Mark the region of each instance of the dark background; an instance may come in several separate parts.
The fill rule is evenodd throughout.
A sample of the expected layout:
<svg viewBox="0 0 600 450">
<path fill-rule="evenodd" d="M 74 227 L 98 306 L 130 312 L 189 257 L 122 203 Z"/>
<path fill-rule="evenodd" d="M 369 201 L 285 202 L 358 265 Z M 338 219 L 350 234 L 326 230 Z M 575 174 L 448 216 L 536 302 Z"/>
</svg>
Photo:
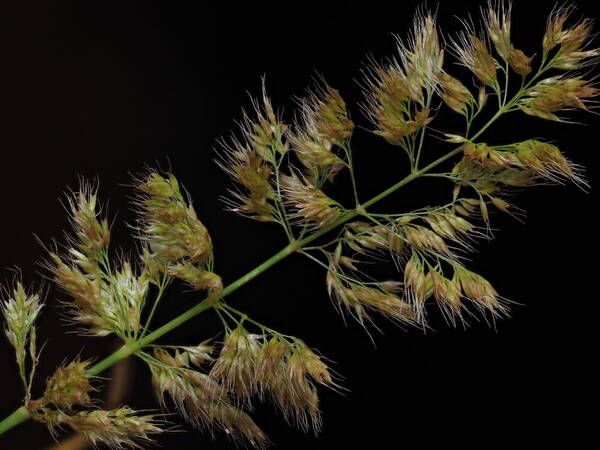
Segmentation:
<svg viewBox="0 0 600 450">
<path fill-rule="evenodd" d="M 356 103 L 361 97 L 356 81 L 369 52 L 379 59 L 394 54 L 393 34 L 407 31 L 417 1 L 348 4 L 223 3 L 204 7 L 200 2 L 22 2 L 0 13 L 2 140 L 0 279 L 11 280 L 11 268 L 20 267 L 26 284 L 39 285 L 43 251 L 33 234 L 45 242 L 61 237 L 68 220 L 60 202 L 67 188 L 76 188 L 78 176 L 100 180 L 100 194 L 107 202 L 111 217 L 117 216 L 114 239 L 125 248 L 132 246 L 125 223 L 133 220 L 128 201 L 130 176 L 148 165 L 172 170 L 192 194 L 198 214 L 211 231 L 216 250 L 217 270 L 227 282 L 236 279 L 286 244 L 277 227 L 253 222 L 223 211 L 219 199 L 229 182 L 213 162 L 215 139 L 228 134 L 250 100 L 247 93 L 258 94 L 263 73 L 274 103 L 291 117 L 294 95 L 301 95 L 317 71 L 347 99 L 356 122 L 368 126 Z M 597 273 L 593 255 L 597 231 L 594 192 L 585 193 L 570 185 L 531 188 L 514 199 L 529 214 L 524 225 L 505 215 L 495 214 L 496 240 L 482 243 L 470 266 L 488 278 L 504 296 L 521 303 L 512 309 L 512 319 L 498 321 L 495 328 L 474 321 L 468 329 L 450 329 L 432 310 L 432 331 L 404 330 L 382 320 L 376 322 L 383 333 L 373 332 L 375 346 L 356 323 L 345 325 L 333 309 L 325 291 L 323 271 L 298 256 L 287 259 L 235 293 L 229 301 L 274 328 L 298 336 L 336 362 L 334 368 L 345 377 L 346 395 L 321 390 L 325 427 L 319 438 L 288 427 L 270 406 L 257 406 L 256 419 L 280 449 L 310 448 L 327 449 L 357 444 L 372 448 L 400 448 L 411 444 L 476 445 L 500 441 L 513 444 L 563 442 L 575 447 L 591 424 L 581 405 L 597 404 L 591 340 L 596 329 Z M 592 115 L 574 115 L 588 126 L 551 123 L 514 113 L 494 125 L 484 139 L 495 142 L 509 142 L 532 137 L 552 138 L 575 161 L 587 166 L 590 183 L 595 186 L 598 118 Z M 50 288 L 39 334 L 46 344 L 35 391 L 40 394 L 44 380 L 64 358 L 106 356 L 116 344 L 108 339 L 89 339 L 66 333 L 57 311 L 58 292 Z M 402 153 L 359 129 L 354 144 L 362 199 L 369 198 L 405 175 Z M 538 51 L 551 3 L 516 1 L 512 40 L 529 55 Z M 400 210 L 448 200 L 450 186 L 430 180 L 415 182 L 386 201 L 381 210 Z M 0 350 L 0 415 L 5 416 L 20 403 L 20 389 L 12 353 L 3 339 Z M 42 424 L 29 422 L 0 437 L 0 449 L 44 449 L 52 440 Z M 229 448 L 226 439 L 213 440 L 185 425 L 186 433 L 172 433 L 158 439 L 163 448 Z M 155 408 L 146 368 L 134 361 L 132 382 L 125 402 L 135 408 Z M 208 313 L 171 334 L 165 341 L 191 343 L 215 335 L 214 316 Z M 439 2 L 439 20 L 443 30 L 454 31 L 459 17 L 477 13 L 478 2 Z M 161 320 L 174 316 L 197 302 L 196 296 L 173 293 L 161 311 Z M 440 111 L 435 127 L 458 132 L 458 118 Z M 433 158 L 450 148 L 431 139 L 425 158 Z M 582 14 L 593 17 L 598 13 L 591 0 L 577 2 Z M 347 179 L 341 177 L 331 193 L 347 199 Z M 459 68 L 453 71 L 467 82 L 471 77 Z"/>
</svg>

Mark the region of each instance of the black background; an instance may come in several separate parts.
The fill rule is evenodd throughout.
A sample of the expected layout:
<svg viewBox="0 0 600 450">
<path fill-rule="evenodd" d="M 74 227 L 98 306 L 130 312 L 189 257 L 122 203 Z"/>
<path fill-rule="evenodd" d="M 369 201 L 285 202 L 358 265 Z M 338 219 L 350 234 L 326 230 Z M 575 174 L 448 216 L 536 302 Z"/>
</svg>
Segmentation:
<svg viewBox="0 0 600 450">
<path fill-rule="evenodd" d="M 253 222 L 223 211 L 219 198 L 229 182 L 213 162 L 215 139 L 228 134 L 249 102 L 248 92 L 258 94 L 263 73 L 273 102 L 291 118 L 294 95 L 301 95 L 317 71 L 347 99 L 356 122 L 368 126 L 359 110 L 360 92 L 356 82 L 369 52 L 379 59 L 394 54 L 393 34 L 407 31 L 417 1 L 348 4 L 223 3 L 218 7 L 192 2 L 23 2 L 0 14 L 2 140 L 0 246 L 1 279 L 11 280 L 11 268 L 20 267 L 26 284 L 40 285 L 39 262 L 45 254 L 33 235 L 45 242 L 60 236 L 68 221 L 60 202 L 67 187 L 76 188 L 78 176 L 100 180 L 100 193 L 116 221 L 114 239 L 126 249 L 131 246 L 126 225 L 134 216 L 128 211 L 129 179 L 146 165 L 172 170 L 191 193 L 198 214 L 211 231 L 216 250 L 217 271 L 230 282 L 286 244 L 277 227 Z M 287 259 L 235 293 L 229 301 L 272 327 L 300 337 L 333 360 L 349 391 L 344 396 L 322 389 L 325 430 L 317 437 L 289 428 L 271 407 L 259 405 L 254 416 L 280 449 L 335 448 L 357 443 L 368 448 L 399 448 L 413 444 L 478 445 L 500 441 L 514 444 L 564 442 L 576 447 L 590 425 L 581 405 L 595 404 L 592 340 L 596 326 L 597 277 L 594 253 L 596 227 L 594 190 L 587 194 L 571 186 L 533 187 L 514 199 L 528 214 L 525 225 L 499 213 L 494 216 L 496 240 L 482 243 L 470 266 L 488 278 L 503 295 L 522 304 L 514 307 L 511 319 L 497 322 L 495 329 L 474 321 L 468 329 L 451 329 L 432 311 L 432 331 L 404 330 L 378 319 L 382 333 L 373 332 L 375 345 L 354 322 L 345 326 L 327 298 L 322 270 L 298 256 Z M 484 137 L 489 142 L 509 142 L 532 137 L 552 138 L 571 158 L 587 167 L 592 188 L 595 183 L 598 117 L 576 113 L 575 117 L 588 126 L 551 123 L 515 113 L 500 120 Z M 39 395 L 44 380 L 65 357 L 105 357 L 116 344 L 108 339 L 89 339 L 66 333 L 57 311 L 58 292 L 49 288 L 46 307 L 40 322 L 40 337 L 47 342 L 35 389 Z M 404 155 L 362 130 L 357 130 L 354 147 L 362 199 L 369 198 L 405 175 Z M 538 51 L 551 2 L 516 1 L 512 40 L 529 54 Z M 400 210 L 448 200 L 449 185 L 425 180 L 407 186 L 377 208 Z M 20 388 L 11 351 L 3 339 L 0 351 L 0 416 L 19 406 Z M 0 437 L 0 449 L 43 449 L 52 442 L 43 425 L 29 422 Z M 230 448 L 225 439 L 212 440 L 184 425 L 186 433 L 171 433 L 158 439 L 163 448 Z M 134 362 L 133 382 L 125 402 L 136 409 L 156 407 L 145 368 Z M 191 343 L 215 335 L 214 316 L 208 313 L 172 333 L 165 341 Z M 449 33 L 457 29 L 456 15 L 477 14 L 478 1 L 462 2 L 440 1 L 438 12 L 440 26 Z M 161 321 L 179 314 L 199 299 L 173 292 L 161 312 Z M 460 120 L 440 111 L 436 128 L 458 132 Z M 425 158 L 435 158 L 450 147 L 431 139 Z M 592 17 L 598 13 L 591 1 L 579 1 L 580 13 Z M 331 193 L 347 199 L 346 179 L 341 176 Z M 467 81 L 471 77 L 458 67 L 453 71 Z"/>
</svg>

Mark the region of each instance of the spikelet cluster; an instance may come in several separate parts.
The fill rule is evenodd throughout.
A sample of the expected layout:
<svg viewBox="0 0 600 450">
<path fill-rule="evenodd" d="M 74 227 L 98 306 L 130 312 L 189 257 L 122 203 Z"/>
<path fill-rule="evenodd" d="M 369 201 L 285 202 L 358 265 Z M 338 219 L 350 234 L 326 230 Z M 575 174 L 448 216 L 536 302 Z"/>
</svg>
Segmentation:
<svg viewBox="0 0 600 450">
<path fill-rule="evenodd" d="M 488 312 L 494 317 L 500 317 L 506 315 L 508 311 L 505 300 L 499 295 L 489 282 L 479 275 L 468 270 L 458 263 L 452 263 L 453 276 L 450 278 L 445 276 L 442 270 L 431 265 L 422 257 L 415 253 L 408 259 L 404 268 L 404 277 L 405 295 L 414 308 L 419 322 L 425 323 L 425 304 L 428 299 L 433 296 L 444 313 L 451 323 L 455 323 L 456 318 L 462 319 L 461 311 L 464 306 L 464 300 L 467 300 L 483 313 Z"/>
<path fill-rule="evenodd" d="M 563 7 L 555 9 L 548 19 L 545 33 L 543 38 L 542 45 L 544 52 L 547 53 L 557 48 L 556 53 L 552 59 L 552 67 L 564 70 L 572 70 L 579 69 L 588 65 L 594 64 L 600 53 L 598 48 L 589 49 L 589 45 L 593 36 L 592 31 L 593 20 L 589 19 L 583 19 L 569 27 L 565 27 L 566 23 L 569 19 L 573 11 L 573 7 Z"/>
<path fill-rule="evenodd" d="M 475 32 L 472 26 L 467 24 L 466 30 L 460 32 L 457 37 L 451 40 L 451 49 L 461 65 L 465 67 L 471 71 L 479 81 L 488 86 L 495 86 L 497 82 L 497 71 L 498 63 L 491 53 L 485 37 Z"/>
<path fill-rule="evenodd" d="M 567 179 L 581 185 L 586 184 L 580 173 L 580 169 L 568 160 L 555 145 L 537 140 L 531 139 L 522 142 L 498 147 L 491 147 L 484 143 L 469 143 L 463 147 L 465 159 L 469 162 L 487 170 L 489 184 L 490 179 L 509 185 L 525 185 L 521 183 L 515 183 L 514 172 L 522 171 L 527 177 L 534 176 L 552 182 L 560 182 Z M 480 190 L 480 192 L 489 191 L 490 185 L 487 190 Z"/>
<path fill-rule="evenodd" d="M 440 46 L 434 18 L 430 14 L 417 16 L 413 31 L 407 42 L 398 41 L 400 60 L 392 60 L 384 65 L 376 64 L 368 70 L 365 91 L 367 101 L 363 108 L 375 127 L 374 133 L 380 135 L 393 145 L 403 145 L 405 137 L 412 135 L 433 120 L 427 101 L 428 94 L 434 90 L 442 73 L 443 51 Z"/>
<path fill-rule="evenodd" d="M 301 178 L 293 172 L 291 175 L 283 175 L 280 180 L 282 192 L 286 204 L 296 211 L 288 217 L 302 222 L 314 229 L 328 226 L 334 223 L 340 218 L 344 211 L 340 204 L 326 195 L 323 191 L 314 186 L 307 178 Z"/>
<path fill-rule="evenodd" d="M 537 83 L 528 93 L 527 97 L 519 102 L 520 109 L 527 114 L 549 120 L 558 121 L 566 121 L 555 113 L 577 109 L 588 110 L 593 98 L 597 97 L 600 91 L 592 82 L 585 80 L 580 76 L 570 76 L 560 75 L 544 79 Z"/>
<path fill-rule="evenodd" d="M 349 117 L 345 102 L 337 90 L 325 84 L 313 91 L 306 97 L 299 100 L 299 104 L 301 115 L 293 133 L 289 133 L 289 143 L 300 161 L 306 169 L 306 176 L 315 186 L 320 186 L 326 178 L 331 182 L 336 175 L 344 166 L 346 162 L 334 152 L 334 147 L 341 147 L 345 145 L 352 135 L 354 124 Z"/>
<path fill-rule="evenodd" d="M 467 87 L 457 79 L 446 73 L 444 71 L 438 75 L 438 89 L 440 97 L 448 107 L 450 107 L 453 111 L 466 116 L 476 103 L 475 99 Z"/>
<path fill-rule="evenodd" d="M 210 374 L 212 378 L 220 382 L 224 387 L 244 404 L 248 404 L 252 395 L 257 395 L 264 399 L 269 398 L 278 406 L 287 420 L 305 430 L 311 427 L 317 432 L 321 426 L 321 417 L 319 407 L 319 400 L 315 383 L 325 385 L 333 388 L 337 387 L 327 366 L 318 355 L 297 338 L 287 338 L 277 335 L 270 336 L 250 334 L 240 323 L 237 328 L 227 334 L 220 354 Z"/>
<path fill-rule="evenodd" d="M 67 364 L 61 366 L 46 380 L 46 388 L 42 400 L 38 402 L 43 405 L 50 403 L 60 410 L 72 411 L 75 405 L 82 406 L 88 406 L 93 404 L 89 394 L 97 390 L 90 384 L 90 377 L 86 375 L 86 371 L 90 364 L 90 361 L 83 361 L 75 360 Z"/>
<path fill-rule="evenodd" d="M 67 426 L 80 433 L 93 445 L 102 444 L 114 449 L 133 448 L 142 448 L 142 443 L 151 441 L 150 435 L 163 432 L 153 415 L 139 415 L 136 411 L 125 407 L 112 410 L 90 409 L 81 410 L 82 407 L 93 407 L 94 403 L 89 394 L 97 390 L 90 383 L 91 377 L 85 373 L 91 362 L 75 360 L 58 368 L 47 380 L 44 395 L 40 399 L 28 402 L 26 406 L 35 420 L 45 423 L 53 434 L 58 430 Z"/>
<path fill-rule="evenodd" d="M 515 48 L 511 41 L 511 12 L 512 6 L 511 1 L 499 0 L 489 2 L 489 6 L 483 12 L 486 31 L 496 50 L 503 60 L 507 62 L 514 71 L 518 74 L 524 76 L 528 75 L 532 69 L 530 64 L 533 57 L 527 57 L 522 50 Z"/>
<path fill-rule="evenodd" d="M 155 272 L 149 278 L 156 283 L 156 275 L 162 273 L 169 273 L 174 276 L 179 276 L 196 289 L 207 289 L 218 293 L 222 288 L 222 283 L 219 276 L 211 272 L 213 261 L 213 246 L 208 230 L 198 218 L 192 205 L 184 199 L 177 180 L 174 175 L 163 176 L 152 170 L 148 175 L 138 180 L 136 187 L 140 194 L 136 201 L 140 215 L 139 224 L 140 237 L 146 245 L 146 251 L 143 256 L 146 269 L 151 268 L 150 273 Z"/>
<path fill-rule="evenodd" d="M 287 152 L 288 146 L 284 139 L 287 128 L 276 115 L 263 87 L 262 106 L 257 101 L 254 103 L 256 119 L 252 121 L 246 113 L 240 127 L 242 136 L 240 140 L 234 136 L 229 143 L 222 142 L 222 151 L 217 162 L 221 168 L 239 184 L 239 188 L 230 191 L 232 197 L 227 199 L 228 209 L 258 221 L 267 222 L 276 220 L 275 213 L 275 191 L 272 185 L 273 167 L 279 157 Z"/>
<path fill-rule="evenodd" d="M 370 321 L 369 311 L 375 311 L 399 323 L 413 323 L 416 318 L 413 308 L 397 294 L 401 291 L 400 284 L 392 281 L 380 282 L 367 285 L 363 283 L 351 281 L 340 272 L 339 268 L 335 267 L 334 263 L 330 263 L 330 268 L 327 274 L 327 287 L 329 295 L 336 303 L 340 312 L 348 311 L 359 323 L 364 324 L 365 320 Z"/>
<path fill-rule="evenodd" d="M 12 292 L 6 289 L 2 289 L 0 293 L 2 296 L 0 303 L 0 309 L 5 320 L 5 334 L 8 340 L 15 350 L 16 359 L 22 381 L 26 390 L 26 397 L 28 398 L 30 394 L 30 383 L 28 383 L 26 376 L 27 369 L 26 363 L 28 352 L 32 363 L 31 374 L 33 374 L 37 361 L 36 334 L 35 322 L 43 306 L 39 294 L 27 294 L 24 287 L 21 282 L 17 282 Z"/>
<path fill-rule="evenodd" d="M 134 448 L 141 449 L 148 443 L 152 442 L 151 435 L 163 432 L 154 415 L 141 415 L 136 411 L 126 407 L 116 409 L 106 410 L 97 409 L 88 411 L 81 411 L 74 414 L 67 414 L 63 411 L 44 408 L 36 413 L 33 417 L 37 420 L 45 422 L 53 433 L 66 426 L 83 435 L 91 444 L 96 445 L 102 444 L 114 449 Z"/>
</svg>

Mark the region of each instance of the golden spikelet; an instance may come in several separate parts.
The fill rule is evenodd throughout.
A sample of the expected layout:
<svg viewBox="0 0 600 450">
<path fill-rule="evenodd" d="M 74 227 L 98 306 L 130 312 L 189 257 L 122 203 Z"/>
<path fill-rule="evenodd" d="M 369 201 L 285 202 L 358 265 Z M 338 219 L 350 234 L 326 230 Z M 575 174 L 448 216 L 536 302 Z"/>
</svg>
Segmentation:
<svg viewBox="0 0 600 450">
<path fill-rule="evenodd" d="M 514 47 L 511 41 L 511 15 L 512 5 L 511 1 L 499 0 L 498 1 L 490 0 L 488 7 L 484 11 L 484 26 L 490 39 L 493 43 L 497 52 L 510 66 L 517 74 L 524 76 L 528 75 L 532 70 L 530 63 L 533 57 L 528 57 L 520 50 Z"/>
<path fill-rule="evenodd" d="M 136 201 L 138 207 L 140 239 L 146 242 L 153 258 L 167 266 L 172 263 L 182 259 L 195 263 L 206 263 L 212 260 L 213 250 L 210 236 L 206 228 L 198 218 L 192 205 L 186 202 L 180 190 L 178 180 L 170 173 L 166 178 L 154 171 L 150 171 L 147 175 L 138 180 L 135 186 L 140 194 Z"/>
<path fill-rule="evenodd" d="M 300 121 L 296 125 L 296 131 L 288 135 L 290 144 L 301 162 L 306 168 L 308 172 L 307 176 L 314 185 L 321 185 L 324 179 L 331 180 L 344 166 L 346 162 L 333 152 L 333 146 L 341 147 L 346 145 L 353 132 L 354 124 L 350 119 L 344 101 L 337 90 L 326 84 L 312 92 L 305 98 L 299 100 L 301 115 Z"/>
<path fill-rule="evenodd" d="M 458 60 L 459 64 L 467 68 L 483 83 L 488 86 L 495 86 L 497 82 L 497 71 L 498 63 L 492 55 L 484 38 L 476 34 L 471 25 L 464 22 L 466 29 L 458 34 L 456 38 L 450 40 L 452 51 Z"/>
<path fill-rule="evenodd" d="M 263 92 L 260 105 L 258 100 L 253 101 L 256 117 L 252 120 L 246 113 L 240 125 L 241 138 L 232 137 L 229 143 L 222 141 L 221 146 L 222 151 L 218 157 L 217 164 L 235 181 L 239 184 L 239 188 L 230 190 L 231 197 L 226 200 L 228 209 L 258 221 L 267 222 L 275 220 L 273 216 L 275 210 L 273 204 L 275 192 L 271 184 L 274 164 L 278 156 L 287 152 L 288 148 L 287 144 L 284 140 L 287 128 L 276 115 L 263 85 Z"/>
<path fill-rule="evenodd" d="M 592 82 L 585 80 L 579 76 L 570 77 L 562 75 L 547 78 L 539 82 L 528 92 L 528 96 L 519 102 L 520 109 L 527 114 L 549 120 L 565 122 L 567 121 L 554 113 L 566 111 L 577 109 L 588 110 L 592 99 L 598 96 L 600 91 Z"/>
<path fill-rule="evenodd" d="M 555 68 L 565 70 L 575 70 L 595 63 L 600 53 L 600 49 L 596 48 L 592 49 L 588 48 L 593 38 L 592 30 L 593 24 L 593 20 L 586 18 L 580 20 L 569 28 L 565 28 L 565 24 L 572 14 L 574 7 L 570 6 L 555 8 L 549 16 L 542 44 L 544 52 L 547 53 L 559 46 L 557 53 L 553 56 L 552 65 Z"/>
<path fill-rule="evenodd" d="M 290 218 L 306 225 L 313 229 L 322 228 L 333 224 L 341 217 L 343 210 L 340 204 L 323 193 L 323 191 L 317 188 L 306 178 L 301 179 L 294 173 L 291 175 L 283 175 L 281 178 L 281 188 L 286 204 L 296 211 L 290 215 Z"/>
<path fill-rule="evenodd" d="M 90 365 L 90 361 L 82 361 L 76 360 L 61 366 L 46 380 L 46 388 L 43 396 L 39 403 L 43 405 L 51 403 L 56 407 L 60 409 L 69 411 L 73 410 L 73 406 L 88 406 L 93 404 L 89 394 L 97 390 L 90 384 L 90 377 L 85 373 Z"/>
</svg>

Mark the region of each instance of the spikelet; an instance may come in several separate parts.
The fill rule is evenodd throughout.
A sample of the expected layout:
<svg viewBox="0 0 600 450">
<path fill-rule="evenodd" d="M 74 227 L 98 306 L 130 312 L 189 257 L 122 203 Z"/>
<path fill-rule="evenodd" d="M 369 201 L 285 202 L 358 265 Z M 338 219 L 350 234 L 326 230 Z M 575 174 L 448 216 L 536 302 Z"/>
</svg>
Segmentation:
<svg viewBox="0 0 600 450">
<path fill-rule="evenodd" d="M 589 110 L 590 99 L 598 96 L 599 90 L 595 85 L 579 76 L 569 77 L 563 75 L 547 78 L 539 82 L 528 92 L 528 96 L 519 102 L 520 109 L 527 114 L 549 120 L 560 121 L 566 121 L 554 113 L 562 111 L 567 111 L 576 109 Z"/>
<path fill-rule="evenodd" d="M 141 328 L 141 314 L 145 304 L 148 293 L 149 284 L 149 280 L 142 276 L 138 276 L 134 273 L 130 263 L 126 261 L 122 261 L 120 269 L 111 274 L 108 279 L 108 284 L 105 290 L 105 309 L 109 309 L 109 304 L 114 304 L 116 323 L 119 333 L 122 336 L 129 332 L 137 333 Z"/>
<path fill-rule="evenodd" d="M 471 25 L 464 23 L 466 29 L 458 34 L 456 38 L 450 40 L 452 52 L 458 60 L 459 64 L 467 68 L 483 83 L 488 86 L 495 86 L 497 82 L 497 71 L 498 63 L 491 53 L 484 37 L 478 36 Z"/>
<path fill-rule="evenodd" d="M 426 272 L 423 262 L 419 257 L 414 254 L 408 259 L 404 268 L 404 276 L 405 296 L 414 310 L 416 315 L 416 321 L 419 323 L 425 323 L 425 302 L 433 294 L 433 285 L 431 272 Z"/>
<path fill-rule="evenodd" d="M 166 178 L 154 171 L 150 171 L 147 175 L 137 181 L 135 186 L 141 195 L 135 200 L 138 207 L 140 239 L 147 243 L 151 256 L 166 266 L 182 259 L 195 263 L 207 263 L 212 260 L 213 250 L 210 236 L 206 228 L 198 218 L 191 204 L 187 203 L 181 193 L 177 179 L 170 173 Z"/>
<path fill-rule="evenodd" d="M 456 112 L 463 115 L 467 115 L 469 111 L 475 105 L 475 100 L 469 89 L 464 86 L 459 80 L 444 72 L 441 72 L 438 77 L 439 83 L 438 87 L 439 95 L 446 105 Z"/>
<path fill-rule="evenodd" d="M 210 373 L 211 378 L 219 382 L 225 386 L 227 392 L 231 392 L 244 401 L 249 401 L 251 396 L 257 392 L 257 388 L 255 376 L 256 370 L 256 361 L 260 350 L 260 346 L 258 340 L 260 336 L 248 333 L 240 323 L 237 327 L 226 335 L 221 351 Z"/>
<path fill-rule="evenodd" d="M 64 261 L 56 254 L 50 253 L 51 264 L 49 268 L 53 275 L 53 279 L 60 288 L 71 297 L 71 301 L 66 303 L 69 315 L 73 322 L 84 326 L 85 333 L 97 336 L 104 336 L 113 332 L 117 327 L 117 320 L 114 305 L 105 301 L 105 292 L 102 288 L 101 278 L 97 277 L 90 277 L 74 266 Z"/>
<path fill-rule="evenodd" d="M 549 181 L 556 182 L 560 182 L 564 179 L 569 179 L 577 184 L 586 186 L 586 182 L 581 176 L 579 167 L 570 162 L 560 151 L 555 145 L 531 139 L 514 145 L 516 156 L 523 165 L 535 173 L 535 175 Z"/>
<path fill-rule="evenodd" d="M 305 98 L 299 100 L 301 119 L 296 125 L 296 133 L 289 133 L 289 142 L 301 162 L 308 171 L 307 176 L 315 186 L 319 186 L 325 178 L 332 181 L 337 172 L 344 167 L 345 162 L 332 151 L 334 146 L 340 147 L 345 145 L 352 135 L 354 124 L 349 118 L 345 103 L 338 91 L 326 84 L 312 92 Z"/>
<path fill-rule="evenodd" d="M 220 293 L 223 289 L 223 284 L 221 279 L 217 274 L 200 268 L 189 263 L 171 265 L 168 270 L 170 275 L 180 279 L 185 282 L 195 290 L 207 290 L 212 293 Z"/>
<path fill-rule="evenodd" d="M 56 407 L 62 410 L 72 411 L 74 406 L 88 406 L 93 404 L 89 394 L 97 390 L 90 384 L 90 376 L 86 375 L 86 371 L 90 364 L 90 361 L 84 361 L 74 360 L 68 364 L 60 366 L 46 381 L 46 388 L 43 396 L 39 404 L 44 405 L 51 403 Z"/>
<path fill-rule="evenodd" d="M 210 358 L 208 354 L 213 350 L 203 343 L 196 347 L 181 347 L 172 355 L 162 348 L 155 348 L 154 360 L 146 358 L 152 373 L 152 378 L 156 396 L 164 407 L 166 402 L 165 393 L 170 396 L 181 415 L 193 425 L 199 428 L 209 430 L 212 434 L 216 430 L 222 431 L 235 441 L 247 442 L 258 448 L 264 448 L 268 442 L 268 438 L 256 424 L 248 414 L 230 403 L 228 395 L 223 388 L 213 377 L 190 368 L 192 364 L 199 366 Z"/>
<path fill-rule="evenodd" d="M 318 355 L 299 339 L 295 338 L 291 342 L 280 337 L 274 335 L 268 342 L 263 345 L 257 360 L 257 381 L 260 388 L 261 397 L 269 396 L 280 409 L 287 421 L 306 431 L 311 428 L 317 433 L 321 427 L 321 416 L 319 408 L 319 400 L 315 383 L 327 386 L 335 389 L 339 387 L 333 380 L 328 367 Z"/>
<path fill-rule="evenodd" d="M 420 250 L 437 253 L 444 255 L 451 256 L 451 252 L 445 241 L 435 232 L 427 228 L 416 225 L 408 225 L 404 227 L 404 233 L 409 243 L 414 247 Z"/>
<path fill-rule="evenodd" d="M 390 319 L 400 323 L 413 323 L 415 319 L 415 314 L 410 305 L 397 295 L 400 283 L 390 281 L 375 283 L 368 285 L 352 279 L 343 275 L 334 261 L 330 259 L 330 266 L 326 280 L 328 292 L 331 298 L 336 302 L 340 312 L 347 311 L 359 322 L 363 324 L 365 319 L 370 321 L 369 311 L 375 311 Z"/>
<path fill-rule="evenodd" d="M 294 173 L 291 175 L 283 175 L 281 178 L 281 188 L 286 204 L 295 209 L 294 213 L 290 215 L 290 218 L 307 225 L 313 229 L 322 228 L 330 225 L 334 223 L 341 217 L 343 210 L 339 203 L 325 195 L 321 190 L 317 188 L 306 178 L 301 179 Z"/>
<path fill-rule="evenodd" d="M 532 69 L 530 64 L 533 57 L 528 57 L 520 50 L 514 47 L 511 41 L 511 13 L 512 5 L 510 1 L 500 0 L 496 1 L 490 0 L 488 7 L 483 13 L 486 31 L 494 45 L 498 54 L 504 59 L 517 74 L 524 76 L 529 74 Z"/>
<path fill-rule="evenodd" d="M 127 407 L 110 410 L 101 410 L 81 411 L 75 414 L 67 414 L 60 410 L 54 410 L 47 408 L 42 408 L 34 413 L 33 418 L 47 424 L 51 432 L 55 434 L 57 428 L 68 426 L 85 437 L 94 446 L 101 444 L 105 445 L 112 449 L 134 448 L 139 449 L 145 448 L 144 444 L 152 442 L 150 435 L 162 433 L 159 423 L 153 415 L 141 415 L 137 412 Z"/>
<path fill-rule="evenodd" d="M 414 23 L 414 29 L 406 44 L 398 39 L 398 46 L 400 61 L 393 59 L 386 65 L 373 65 L 366 73 L 365 87 L 366 103 L 362 108 L 376 128 L 373 132 L 383 137 L 392 145 L 403 145 L 403 138 L 412 135 L 432 121 L 430 110 L 425 104 L 424 89 L 429 93 L 436 88 L 443 61 L 443 52 L 440 47 L 434 18 L 430 15 L 417 14 Z M 412 108 L 411 101 L 421 106 Z"/>
<path fill-rule="evenodd" d="M 246 113 L 240 127 L 241 139 L 232 136 L 229 143 L 221 142 L 222 151 L 216 163 L 241 187 L 230 190 L 231 198 L 226 200 L 228 209 L 255 220 L 266 222 L 273 221 L 274 208 L 273 203 L 275 193 L 271 183 L 271 177 L 273 173 L 273 166 L 277 157 L 287 152 L 288 147 L 283 138 L 288 127 L 281 122 L 275 113 L 263 85 L 262 107 L 258 101 L 254 101 L 254 106 L 256 118 L 252 120 Z"/>
<path fill-rule="evenodd" d="M 478 235 L 473 225 L 463 218 L 458 216 L 450 209 L 442 209 L 444 210 L 430 212 L 424 219 L 425 221 L 437 235 L 445 239 L 448 239 L 458 243 L 468 248 L 471 248 L 467 241 L 472 237 Z"/>
<path fill-rule="evenodd" d="M 95 264 L 101 252 L 108 247 L 110 240 L 110 229 L 106 218 L 99 220 L 96 189 L 90 184 L 82 182 L 79 191 L 67 199 L 71 217 L 71 223 L 74 233 L 74 243 L 78 251 L 88 258 L 90 267 L 86 271 L 90 272 L 94 271 L 92 265 Z M 85 262 L 82 260 L 80 264 L 86 270 Z"/>
<path fill-rule="evenodd" d="M 493 316 L 503 316 L 508 313 L 508 309 L 506 305 L 506 301 L 501 297 L 488 281 L 479 275 L 460 266 L 455 266 L 455 270 L 453 278 L 454 283 L 459 284 L 461 288 L 464 298 L 469 299 L 478 308 L 483 311 L 487 311 L 491 312 Z"/>
<path fill-rule="evenodd" d="M 431 270 L 430 273 L 433 295 L 446 318 L 454 325 L 456 324 L 456 318 L 462 318 L 461 314 L 461 310 L 463 306 L 461 299 L 462 295 L 460 285 L 456 280 L 446 278 L 440 273 L 435 270 Z"/>
<path fill-rule="evenodd" d="M 565 28 L 565 24 L 573 11 L 573 7 L 564 7 L 560 8 L 555 8 L 549 16 L 542 44 L 544 52 L 547 53 L 556 47 L 560 46 L 552 61 L 552 67 L 564 70 L 575 70 L 595 63 L 600 53 L 600 49 L 596 48 L 592 49 L 588 48 L 592 38 L 592 32 L 593 20 L 586 18 L 581 20 L 569 28 Z"/>
<path fill-rule="evenodd" d="M 505 151 L 500 151 L 493 148 L 484 143 L 468 143 L 463 146 L 463 153 L 467 159 L 487 169 L 495 170 L 515 166 L 520 166 L 519 161 L 513 153 Z"/>
<path fill-rule="evenodd" d="M 355 221 L 346 226 L 347 229 L 344 236 L 344 240 L 345 244 L 358 253 L 362 254 L 369 251 L 388 250 L 395 255 L 401 255 L 406 247 L 407 240 L 396 227 L 392 225 L 388 226 L 380 225 L 373 226 L 361 221 Z"/>
<path fill-rule="evenodd" d="M 32 365 L 30 372 L 30 378 L 31 380 L 37 361 L 36 336 L 35 322 L 43 306 L 39 294 L 27 294 L 21 282 L 17 282 L 11 294 L 7 289 L 2 288 L 0 291 L 2 298 L 0 302 L 0 309 L 5 320 L 5 334 L 8 340 L 15 350 L 16 361 L 19 368 L 19 373 L 26 391 L 26 398 L 28 399 L 30 395 L 30 382 L 29 384 L 26 377 L 27 367 L 26 369 L 27 349 L 29 345 L 29 353 Z"/>
<path fill-rule="evenodd" d="M 444 53 L 439 41 L 435 17 L 424 10 L 420 10 L 415 14 L 412 31 L 405 43 L 397 36 L 399 53 L 404 71 L 409 94 L 412 99 L 422 104 L 424 100 L 422 89 L 433 90 L 437 84 L 438 76 L 442 70 Z"/>
</svg>

